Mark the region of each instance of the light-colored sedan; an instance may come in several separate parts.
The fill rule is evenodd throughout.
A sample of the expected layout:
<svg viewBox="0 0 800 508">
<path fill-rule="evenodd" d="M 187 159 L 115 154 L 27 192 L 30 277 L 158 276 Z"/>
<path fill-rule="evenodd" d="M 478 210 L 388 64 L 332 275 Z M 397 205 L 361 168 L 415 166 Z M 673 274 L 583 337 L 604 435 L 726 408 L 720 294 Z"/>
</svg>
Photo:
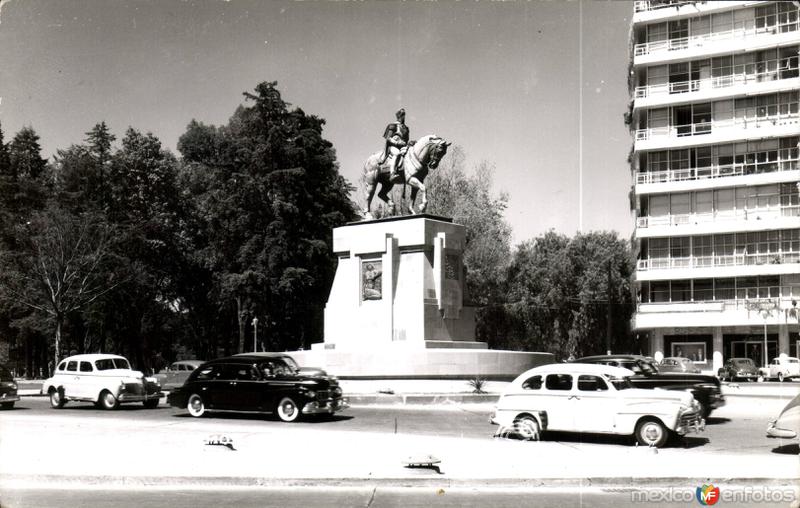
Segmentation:
<svg viewBox="0 0 800 508">
<path fill-rule="evenodd" d="M 767 436 L 772 438 L 789 439 L 797 439 L 800 432 L 800 393 L 786 405 L 776 420 L 771 421 L 767 429 Z"/>
<path fill-rule="evenodd" d="M 659 373 L 701 373 L 701 371 L 694 363 L 691 359 L 682 357 L 666 357 L 662 361 L 658 366 Z"/>
<path fill-rule="evenodd" d="M 510 431 L 528 439 L 538 439 L 539 432 L 556 431 L 633 435 L 641 445 L 663 447 L 671 433 L 679 435 L 704 430 L 705 423 L 699 412 L 699 407 L 690 392 L 633 388 L 628 378 L 634 373 L 623 368 L 594 364 L 566 363 L 546 365 L 529 370 L 517 377 L 500 397 L 490 421 L 500 426 L 501 432 Z"/>
<path fill-rule="evenodd" d="M 162 372 L 154 375 L 161 385 L 163 390 L 170 390 L 183 385 L 186 380 L 192 372 L 205 362 L 198 360 L 181 360 L 173 363 Z"/>
</svg>

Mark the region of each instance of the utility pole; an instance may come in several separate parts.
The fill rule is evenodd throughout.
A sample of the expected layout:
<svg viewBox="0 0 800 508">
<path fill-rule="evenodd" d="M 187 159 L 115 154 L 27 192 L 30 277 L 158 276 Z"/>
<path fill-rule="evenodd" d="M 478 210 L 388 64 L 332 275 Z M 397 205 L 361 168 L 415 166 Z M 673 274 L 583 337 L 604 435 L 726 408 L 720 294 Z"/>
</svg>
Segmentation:
<svg viewBox="0 0 800 508">
<path fill-rule="evenodd" d="M 611 356 L 611 349 L 612 321 L 612 283 L 611 260 L 609 258 L 607 265 L 607 316 L 606 339 L 606 354 Z"/>
</svg>

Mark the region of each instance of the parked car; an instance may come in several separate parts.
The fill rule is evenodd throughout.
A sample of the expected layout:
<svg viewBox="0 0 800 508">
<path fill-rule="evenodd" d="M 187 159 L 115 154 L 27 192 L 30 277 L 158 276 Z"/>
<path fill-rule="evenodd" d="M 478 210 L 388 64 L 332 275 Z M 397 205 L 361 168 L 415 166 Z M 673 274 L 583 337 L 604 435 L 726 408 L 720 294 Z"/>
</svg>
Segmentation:
<svg viewBox="0 0 800 508">
<path fill-rule="evenodd" d="M 759 369 L 762 378 L 767 379 L 776 379 L 781 382 L 800 377 L 800 360 L 795 357 L 780 357 L 774 358 L 768 367 L 766 368 Z"/>
<path fill-rule="evenodd" d="M 143 376 L 143 372 L 132 370 L 127 359 L 121 356 L 109 354 L 83 354 L 69 357 L 59 362 L 54 375 L 43 382 L 41 393 L 49 395 L 51 407 L 60 409 L 69 401 L 93 402 L 97 406 L 110 410 L 117 409 L 120 403 L 142 402 L 146 408 L 154 408 L 158 406 L 161 390 L 161 386 L 155 378 Z"/>
<path fill-rule="evenodd" d="M 707 418 L 713 410 L 725 405 L 725 398 L 721 391 L 720 381 L 716 376 L 690 373 L 661 373 L 652 359 L 639 355 L 598 355 L 579 359 L 574 361 L 585 363 L 602 364 L 626 368 L 635 372 L 630 380 L 635 387 L 648 389 L 657 388 L 668 390 L 682 391 L 689 390 L 700 405 L 702 418 Z"/>
<path fill-rule="evenodd" d="M 197 360 L 183 360 L 174 362 L 162 372 L 156 373 L 153 377 L 158 380 L 162 388 L 166 390 L 173 389 L 182 385 L 194 370 L 204 362 Z"/>
<path fill-rule="evenodd" d="M 190 415 L 197 417 L 203 416 L 207 411 L 225 411 L 267 413 L 275 413 L 281 421 L 290 422 L 298 420 L 303 415 L 331 415 L 349 406 L 343 396 L 337 378 L 324 375 L 307 375 L 300 371 L 293 359 L 287 355 L 275 353 L 250 353 L 214 360 L 205 363 L 192 372 L 184 385 L 170 392 L 167 399 L 171 406 L 187 409 Z"/>
<path fill-rule="evenodd" d="M 4 365 L 0 364 L 0 406 L 3 409 L 12 409 L 14 406 L 16 401 L 20 401 L 18 394 L 18 386 L 14 379 L 10 370 Z"/>
<path fill-rule="evenodd" d="M 523 437 L 534 439 L 539 432 L 558 431 L 633 435 L 641 445 L 663 447 L 671 433 L 682 435 L 704 429 L 705 423 L 700 413 L 699 405 L 688 392 L 641 389 L 634 388 L 630 381 L 634 373 L 628 369 L 595 364 L 564 363 L 546 365 L 528 370 L 512 381 L 498 401 L 491 418 L 492 423 L 512 429 Z"/>
<path fill-rule="evenodd" d="M 691 359 L 682 357 L 666 357 L 657 365 L 659 373 L 693 373 L 698 374 L 702 372 L 694 363 Z"/>
<path fill-rule="evenodd" d="M 755 364 L 752 359 L 746 358 L 729 358 L 718 371 L 718 376 L 721 380 L 726 381 L 740 380 L 742 379 L 750 381 L 757 381 L 761 375 L 758 368 Z"/>
<path fill-rule="evenodd" d="M 767 429 L 767 436 L 772 438 L 791 439 L 797 439 L 800 432 L 800 393 L 787 404 L 776 419 L 770 422 Z"/>
</svg>

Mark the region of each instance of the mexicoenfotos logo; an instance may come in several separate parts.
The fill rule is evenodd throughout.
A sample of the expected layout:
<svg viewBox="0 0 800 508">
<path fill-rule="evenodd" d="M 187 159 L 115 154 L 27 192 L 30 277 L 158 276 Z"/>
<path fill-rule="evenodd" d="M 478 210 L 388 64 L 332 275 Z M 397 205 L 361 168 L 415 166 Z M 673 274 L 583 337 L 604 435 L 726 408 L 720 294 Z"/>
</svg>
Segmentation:
<svg viewBox="0 0 800 508">
<path fill-rule="evenodd" d="M 705 484 L 700 487 L 696 487 L 696 497 L 698 501 L 701 505 L 714 505 L 719 501 L 720 497 L 720 491 L 719 487 L 714 487 L 713 484 Z"/>
</svg>

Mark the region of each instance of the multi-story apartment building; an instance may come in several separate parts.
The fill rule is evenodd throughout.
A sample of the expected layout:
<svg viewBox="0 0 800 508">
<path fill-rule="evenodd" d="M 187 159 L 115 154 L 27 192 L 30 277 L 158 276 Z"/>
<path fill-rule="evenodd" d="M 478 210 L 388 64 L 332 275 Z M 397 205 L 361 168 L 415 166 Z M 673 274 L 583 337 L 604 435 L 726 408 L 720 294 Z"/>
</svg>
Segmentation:
<svg viewBox="0 0 800 508">
<path fill-rule="evenodd" d="M 750 357 L 761 367 L 766 359 L 783 354 L 797 357 L 800 346 L 800 218 L 798 148 L 800 137 L 799 1 L 635 1 L 631 38 L 631 84 L 633 147 L 631 158 L 636 216 L 635 236 L 639 250 L 636 277 L 638 300 L 633 326 L 646 341 L 645 350 L 655 357 L 680 356 L 692 358 L 702 369 L 715 372 L 727 357 Z"/>
</svg>

